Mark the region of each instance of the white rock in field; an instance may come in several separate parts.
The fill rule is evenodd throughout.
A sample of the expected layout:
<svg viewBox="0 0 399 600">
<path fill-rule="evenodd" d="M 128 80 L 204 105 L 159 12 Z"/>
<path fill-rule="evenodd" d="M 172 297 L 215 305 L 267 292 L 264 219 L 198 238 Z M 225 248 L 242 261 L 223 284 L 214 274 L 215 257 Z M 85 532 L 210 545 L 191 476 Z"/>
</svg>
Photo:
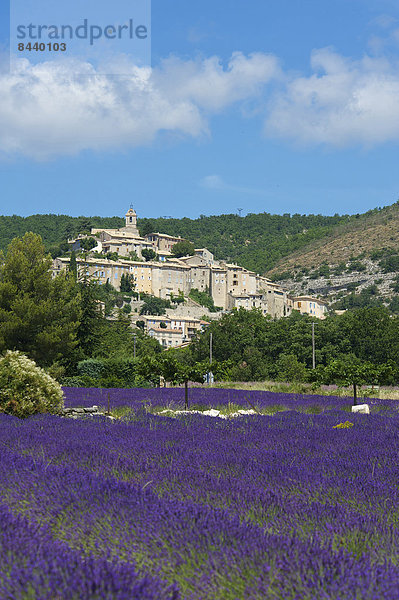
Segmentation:
<svg viewBox="0 0 399 600">
<path fill-rule="evenodd" d="M 187 415 L 194 414 L 199 414 L 205 416 L 214 417 L 218 417 L 224 419 L 232 418 L 242 416 L 249 415 L 253 415 L 258 414 L 253 409 L 247 410 L 242 409 L 237 412 L 226 415 L 220 413 L 220 411 L 215 409 L 211 409 L 203 411 L 193 410 L 177 410 L 165 409 L 156 414 L 161 415 L 167 414 L 171 416 Z"/>
<path fill-rule="evenodd" d="M 220 415 L 220 411 L 215 409 L 209 409 L 211 410 L 204 411 L 202 414 L 206 416 L 217 417 Z"/>
<path fill-rule="evenodd" d="M 357 413 L 370 414 L 369 404 L 362 404 L 360 405 L 356 405 L 352 406 L 352 413 Z"/>
</svg>

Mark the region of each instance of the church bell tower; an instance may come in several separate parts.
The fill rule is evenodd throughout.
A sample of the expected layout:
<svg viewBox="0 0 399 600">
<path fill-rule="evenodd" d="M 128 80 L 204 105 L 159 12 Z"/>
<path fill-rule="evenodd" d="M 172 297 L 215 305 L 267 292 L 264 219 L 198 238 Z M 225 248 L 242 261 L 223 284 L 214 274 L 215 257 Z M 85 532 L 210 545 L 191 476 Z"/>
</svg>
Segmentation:
<svg viewBox="0 0 399 600">
<path fill-rule="evenodd" d="M 128 232 L 138 236 L 139 234 L 137 227 L 137 215 L 132 205 L 131 205 L 125 216 L 125 227 L 124 229 Z"/>
</svg>

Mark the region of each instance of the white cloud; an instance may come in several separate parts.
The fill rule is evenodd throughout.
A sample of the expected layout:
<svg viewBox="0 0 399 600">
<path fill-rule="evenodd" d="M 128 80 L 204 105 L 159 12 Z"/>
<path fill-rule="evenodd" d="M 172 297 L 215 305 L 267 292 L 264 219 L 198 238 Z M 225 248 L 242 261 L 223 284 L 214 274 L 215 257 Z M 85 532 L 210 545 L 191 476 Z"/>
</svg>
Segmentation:
<svg viewBox="0 0 399 600">
<path fill-rule="evenodd" d="M 203 178 L 200 182 L 201 186 L 209 189 L 218 190 L 225 190 L 227 187 L 227 185 L 219 175 L 208 175 Z"/>
<path fill-rule="evenodd" d="M 397 18 L 393 17 L 392 15 L 386 14 L 384 13 L 379 15 L 372 20 L 372 24 L 374 24 L 383 29 L 388 29 L 397 22 Z"/>
<path fill-rule="evenodd" d="M 162 132 L 178 137 L 200 138 L 209 135 L 211 117 L 234 105 L 243 108 L 249 100 L 257 100 L 255 115 L 264 114 L 266 136 L 286 139 L 302 144 L 321 144 L 339 147 L 361 144 L 366 147 L 399 140 L 399 66 L 391 59 L 365 57 L 357 61 L 346 58 L 328 48 L 312 52 L 311 60 L 312 74 L 308 76 L 281 72 L 277 58 L 260 52 L 247 56 L 235 52 L 226 66 L 216 57 L 186 61 L 173 57 L 166 59 L 155 69 L 130 67 L 130 76 L 116 77 L 98 75 L 89 64 L 49 62 L 34 66 L 22 59 L 16 74 L 0 75 L 0 156 L 23 156 L 43 160 L 62 155 L 73 155 L 85 150 L 110 151 L 152 144 Z M 257 194 L 263 191 L 228 184 L 214 174 L 202 181 L 204 187 Z M 265 87 L 271 82 L 279 87 Z"/>
<path fill-rule="evenodd" d="M 207 189 L 221 191 L 237 192 L 241 194 L 254 195 L 265 195 L 265 191 L 263 190 L 248 187 L 235 185 L 230 184 L 224 181 L 223 178 L 218 175 L 209 175 L 200 180 L 200 186 Z"/>
<path fill-rule="evenodd" d="M 209 133 L 209 117 L 231 105 L 257 96 L 265 84 L 279 73 L 276 58 L 263 54 L 254 54 L 247 57 L 236 52 L 225 68 L 217 58 L 190 61 L 168 58 L 156 69 L 131 67 L 131 77 L 115 77 L 99 75 L 87 64 L 49 62 L 34 66 L 24 60 L 20 60 L 18 73 L 0 76 L 0 152 L 4 155 L 20 154 L 41 160 L 60 155 L 76 154 L 87 149 L 99 151 L 150 144 L 161 131 L 198 138 Z M 87 75 L 75 75 L 83 72 Z"/>
<path fill-rule="evenodd" d="M 365 57 L 358 61 L 348 60 L 327 47 L 312 53 L 311 64 L 314 73 L 308 77 L 295 77 L 288 79 L 284 90 L 271 98 L 265 130 L 267 135 L 290 139 L 303 144 L 325 144 L 335 146 L 343 146 L 359 144 L 369 146 L 399 140 L 399 64 L 389 63 L 386 59 Z"/>
<path fill-rule="evenodd" d="M 229 105 L 259 95 L 265 84 L 279 75 L 279 68 L 277 59 L 272 56 L 259 53 L 253 54 L 248 58 L 239 52 L 235 52 L 225 70 L 218 58 L 214 57 L 199 62 L 189 61 L 184 62 L 177 58 L 168 59 L 164 61 L 162 70 L 154 72 L 154 80 L 159 87 L 164 90 L 168 97 L 177 102 L 183 99 L 191 101 L 201 108 L 211 112 L 219 112 Z"/>
</svg>

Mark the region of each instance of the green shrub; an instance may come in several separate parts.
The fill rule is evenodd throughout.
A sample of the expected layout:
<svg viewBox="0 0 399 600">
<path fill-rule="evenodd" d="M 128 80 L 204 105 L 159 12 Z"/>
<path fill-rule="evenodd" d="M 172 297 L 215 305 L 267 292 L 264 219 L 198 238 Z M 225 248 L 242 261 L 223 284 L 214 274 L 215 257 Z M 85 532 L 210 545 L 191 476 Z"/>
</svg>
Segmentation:
<svg viewBox="0 0 399 600">
<path fill-rule="evenodd" d="M 109 375 L 109 376 L 101 378 L 98 382 L 98 386 L 105 388 L 126 388 L 125 381 L 122 381 L 124 380 L 118 378 L 113 375 Z"/>
<path fill-rule="evenodd" d="M 60 385 L 33 361 L 23 354 L 17 351 L 8 351 L 0 360 L 0 412 L 22 417 L 26 417 L 38 413 L 59 413 L 63 407 L 63 393 Z"/>
<path fill-rule="evenodd" d="M 77 373 L 75 376 L 62 378 L 62 385 L 70 387 L 118 387 L 123 388 L 142 387 L 148 384 L 137 372 L 136 364 L 134 359 L 116 357 L 108 359 L 87 359 L 79 362 L 77 366 Z"/>
<path fill-rule="evenodd" d="M 98 359 L 85 359 L 87 360 L 80 361 L 77 366 L 77 372 L 79 377 L 83 377 L 87 376 L 94 380 L 99 379 L 102 375 L 105 370 L 104 360 Z"/>
<path fill-rule="evenodd" d="M 306 365 L 298 360 L 296 356 L 292 354 L 285 354 L 281 353 L 276 363 L 277 371 L 277 379 L 280 381 L 299 382 L 303 382 L 307 380 L 307 372 Z"/>
<path fill-rule="evenodd" d="M 382 269 L 384 273 L 397 272 L 399 271 L 399 255 L 395 255 L 397 256 L 391 256 L 384 258 L 383 259 L 379 261 L 379 264 Z"/>
<path fill-rule="evenodd" d="M 67 387 L 98 387 L 97 381 L 86 375 L 82 376 L 71 376 L 62 378 L 61 385 Z"/>
</svg>

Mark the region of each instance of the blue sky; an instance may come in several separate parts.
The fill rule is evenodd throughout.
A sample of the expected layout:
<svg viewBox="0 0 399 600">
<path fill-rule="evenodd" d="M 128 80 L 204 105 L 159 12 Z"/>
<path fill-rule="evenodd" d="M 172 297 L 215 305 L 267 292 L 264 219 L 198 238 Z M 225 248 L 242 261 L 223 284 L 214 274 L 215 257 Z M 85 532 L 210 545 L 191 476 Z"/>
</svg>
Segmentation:
<svg viewBox="0 0 399 600">
<path fill-rule="evenodd" d="M 241 213 L 354 213 L 393 203 L 399 198 L 398 152 L 399 132 L 399 5 L 391 0 L 235 0 L 234 4 L 225 0 L 152 0 L 152 71 L 129 65 L 126 77 L 78 76 L 75 65 L 23 64 L 18 72 L 0 75 L 0 154 L 1 214 L 61 213 L 75 215 L 123 215 L 131 202 L 140 216 L 197 217 L 201 214 Z M 0 41 L 6 43 L 8 16 L 3 2 L 1 10 Z"/>
</svg>

